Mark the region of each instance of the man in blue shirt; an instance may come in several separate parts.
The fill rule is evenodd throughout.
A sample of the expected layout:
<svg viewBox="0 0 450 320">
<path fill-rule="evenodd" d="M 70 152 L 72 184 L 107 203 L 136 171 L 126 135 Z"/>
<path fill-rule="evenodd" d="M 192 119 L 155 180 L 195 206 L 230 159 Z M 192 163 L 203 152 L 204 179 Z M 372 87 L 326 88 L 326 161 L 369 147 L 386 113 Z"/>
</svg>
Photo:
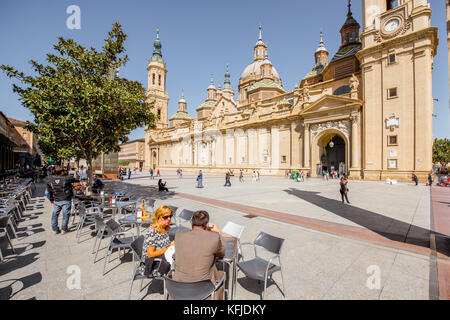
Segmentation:
<svg viewBox="0 0 450 320">
<path fill-rule="evenodd" d="M 203 176 L 202 171 L 201 169 L 199 172 L 199 174 L 197 178 L 198 183 L 197 188 L 203 188 L 202 181 Z"/>
</svg>

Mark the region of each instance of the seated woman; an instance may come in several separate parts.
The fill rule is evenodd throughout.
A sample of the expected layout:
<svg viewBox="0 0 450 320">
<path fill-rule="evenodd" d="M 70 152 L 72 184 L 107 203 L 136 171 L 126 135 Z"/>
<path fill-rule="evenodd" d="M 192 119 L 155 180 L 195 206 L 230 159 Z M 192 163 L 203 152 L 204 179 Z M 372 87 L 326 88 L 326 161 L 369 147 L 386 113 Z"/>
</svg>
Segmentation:
<svg viewBox="0 0 450 320">
<path fill-rule="evenodd" d="M 171 208 L 167 206 L 161 206 L 154 213 L 153 223 L 144 236 L 143 254 L 143 258 L 145 258 L 145 267 L 141 267 L 140 272 L 143 275 L 151 275 L 155 276 L 159 275 L 166 274 L 170 271 L 170 264 L 165 260 L 164 254 L 168 248 L 174 245 L 174 241 L 170 242 L 169 234 L 171 218 L 173 217 L 173 212 Z M 153 259 L 157 257 L 161 257 L 162 263 Z"/>
<path fill-rule="evenodd" d="M 167 182 L 163 183 L 161 178 L 160 180 L 159 178 L 158 185 L 159 191 L 169 191 L 167 187 L 165 187 Z"/>
</svg>

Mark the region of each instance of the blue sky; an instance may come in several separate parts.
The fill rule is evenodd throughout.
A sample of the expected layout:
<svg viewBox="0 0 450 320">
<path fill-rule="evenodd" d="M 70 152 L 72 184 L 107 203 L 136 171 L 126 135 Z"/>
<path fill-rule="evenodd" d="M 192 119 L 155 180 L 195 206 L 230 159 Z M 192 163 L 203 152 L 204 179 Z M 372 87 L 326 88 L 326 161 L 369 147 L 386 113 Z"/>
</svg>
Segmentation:
<svg viewBox="0 0 450 320">
<path fill-rule="evenodd" d="M 163 58 L 167 66 L 167 90 L 169 94 L 169 116 L 176 112 L 181 90 L 184 89 L 188 112 L 194 117 L 196 107 L 205 100 L 211 72 L 217 84 L 223 81 L 226 64 L 230 65 L 232 85 L 236 93 L 238 80 L 245 67 L 252 61 L 254 45 L 258 37 L 258 25 L 262 24 L 264 41 L 268 46 L 269 58 L 278 71 L 286 89 L 291 90 L 312 67 L 314 63 L 313 54 L 318 45 L 320 29 L 324 32 L 325 45 L 332 57 L 340 45 L 339 29 L 345 21 L 347 10 L 347 0 L 301 1 L 297 0 L 257 1 L 239 0 L 218 1 L 132 0 L 128 1 L 106 0 L 85 1 L 47 0 L 33 1 L 29 0 L 11 1 L 1 0 L 0 5 L 0 27 L 2 31 L 2 46 L 0 52 L 0 64 L 9 64 L 27 73 L 31 72 L 28 61 L 32 59 L 44 62 L 46 53 L 52 52 L 58 36 L 71 38 L 85 46 L 93 46 L 100 49 L 113 23 L 117 21 L 121 23 L 128 38 L 125 44 L 130 60 L 119 76 L 139 81 L 147 88 L 147 63 L 152 54 L 157 27 L 159 27 Z M 432 25 L 439 28 L 439 48 L 434 60 L 433 83 L 433 96 L 440 100 L 434 104 L 433 135 L 439 138 L 450 137 L 449 88 L 447 58 L 445 2 L 440 0 L 431 0 L 432 16 Z M 11 87 L 12 81 L 2 73 L 0 77 L 0 110 L 10 117 L 25 120 L 32 120 L 30 112 L 20 104 Z M 66 27 L 67 7 L 74 4 L 81 8 L 81 30 L 71 30 Z M 352 2 L 353 15 L 362 26 L 361 0 Z M 144 137 L 144 131 L 141 127 L 130 134 L 130 139 Z"/>
</svg>

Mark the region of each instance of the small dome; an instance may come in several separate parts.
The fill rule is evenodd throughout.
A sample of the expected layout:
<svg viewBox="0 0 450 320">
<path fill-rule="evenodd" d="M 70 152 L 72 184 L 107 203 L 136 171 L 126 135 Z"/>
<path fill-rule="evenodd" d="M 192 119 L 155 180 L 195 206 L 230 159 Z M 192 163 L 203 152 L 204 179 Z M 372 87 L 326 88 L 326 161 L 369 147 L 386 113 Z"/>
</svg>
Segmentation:
<svg viewBox="0 0 450 320">
<path fill-rule="evenodd" d="M 267 46 L 262 40 L 258 40 L 255 45 L 256 46 L 263 46 L 267 48 Z"/>
<path fill-rule="evenodd" d="M 261 76 L 261 72 L 260 68 L 264 61 L 267 61 L 265 60 L 256 60 L 246 67 L 241 75 L 241 80 L 254 76 Z M 280 79 L 277 71 L 273 65 L 272 66 L 272 74 L 275 78 Z M 270 60 L 269 63 L 271 64 Z"/>
</svg>

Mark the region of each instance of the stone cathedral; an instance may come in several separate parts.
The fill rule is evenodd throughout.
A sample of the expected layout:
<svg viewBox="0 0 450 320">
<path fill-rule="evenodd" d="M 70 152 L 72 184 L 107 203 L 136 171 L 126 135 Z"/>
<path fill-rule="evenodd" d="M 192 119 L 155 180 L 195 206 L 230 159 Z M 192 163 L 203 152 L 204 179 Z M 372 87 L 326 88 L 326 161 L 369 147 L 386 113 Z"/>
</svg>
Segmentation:
<svg viewBox="0 0 450 320">
<path fill-rule="evenodd" d="M 433 112 L 432 79 L 433 60 L 438 46 L 437 28 L 430 25 L 431 9 L 427 0 L 363 0 L 363 29 L 353 17 L 349 0 L 346 19 L 339 32 L 342 45 L 332 57 L 326 48 L 321 32 L 319 46 L 315 51 L 311 72 L 303 76 L 292 91 L 286 90 L 275 67 L 268 58 L 268 48 L 263 39 L 260 26 L 259 38 L 254 46 L 253 60 L 240 75 L 237 93 L 233 90 L 227 65 L 223 85 L 216 88 L 213 77 L 206 89 L 206 100 L 197 107 L 195 117 L 188 114 L 183 93 L 178 103 L 178 111 L 169 118 L 168 111 L 169 96 L 166 90 L 166 65 L 163 59 L 159 34 L 154 42 L 154 51 L 148 65 L 148 100 L 154 103 L 154 111 L 159 117 L 155 129 L 146 129 L 146 143 L 145 168 L 175 169 L 180 168 L 186 171 L 224 172 L 228 170 L 258 170 L 263 174 L 283 174 L 290 169 L 306 170 L 314 177 L 333 169 L 354 179 L 382 180 L 387 179 L 410 180 L 413 172 L 423 181 L 432 168 L 432 116 Z"/>
</svg>

